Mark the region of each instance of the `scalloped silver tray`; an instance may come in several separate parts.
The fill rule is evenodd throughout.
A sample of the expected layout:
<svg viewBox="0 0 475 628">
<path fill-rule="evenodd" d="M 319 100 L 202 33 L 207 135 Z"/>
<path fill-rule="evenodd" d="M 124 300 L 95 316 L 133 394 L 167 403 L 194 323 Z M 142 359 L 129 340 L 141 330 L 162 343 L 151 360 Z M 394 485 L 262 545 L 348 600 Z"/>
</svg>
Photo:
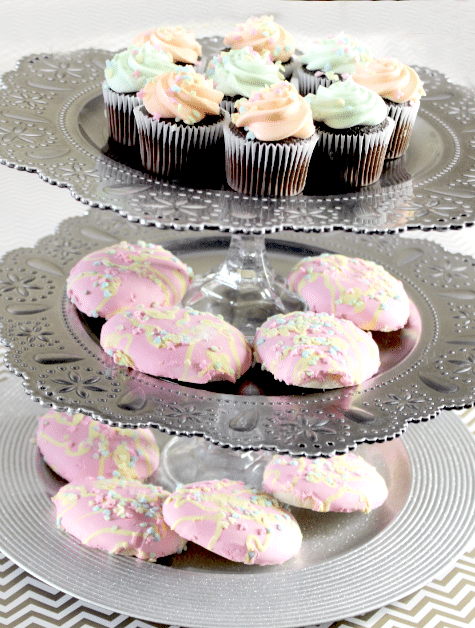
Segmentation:
<svg viewBox="0 0 475 628">
<path fill-rule="evenodd" d="M 442 410 L 475 405 L 475 262 L 472 257 L 449 253 L 431 242 L 386 236 L 375 237 L 349 233 L 307 234 L 281 234 L 267 241 L 270 264 L 284 277 L 299 258 L 329 250 L 374 260 L 403 281 L 412 303 L 411 317 L 404 331 L 374 335 L 381 350 L 382 365 L 377 375 L 360 386 L 323 392 L 287 387 L 255 367 L 233 386 L 223 382 L 201 387 L 153 377 L 116 365 L 98 344 L 99 320 L 83 318 L 65 296 L 65 282 L 71 267 L 88 252 L 121 240 L 136 241 L 140 239 L 160 243 L 174 252 L 199 273 L 219 265 L 226 252 L 229 238 L 223 234 L 192 232 L 185 238 L 181 232 L 152 229 L 124 220 L 113 213 L 93 209 L 87 216 L 65 220 L 54 235 L 41 239 L 33 249 L 18 249 L 6 254 L 0 267 L 0 334 L 8 348 L 4 359 L 10 370 L 23 377 L 26 393 L 43 405 L 73 412 L 81 411 L 109 424 L 134 427 L 150 425 L 170 434 L 203 436 L 213 443 L 242 450 L 265 449 L 312 457 L 347 451 L 360 443 L 389 440 L 404 432 L 408 423 L 433 418 Z"/>
<path fill-rule="evenodd" d="M 109 146 L 101 92 L 105 61 L 113 55 L 112 51 L 88 49 L 59 54 L 41 54 L 23 58 L 15 71 L 6 74 L 2 79 L 6 89 L 0 90 L 0 163 L 37 174 L 47 182 L 69 188 L 75 198 L 89 205 L 113 210 L 133 221 L 139 221 L 143 224 L 180 229 L 216 228 L 232 232 L 272 233 L 283 230 L 325 231 L 339 229 L 370 233 L 394 232 L 409 229 L 446 229 L 472 225 L 475 221 L 475 179 L 473 157 L 475 126 L 474 93 L 467 88 L 452 84 L 443 74 L 427 68 L 417 67 L 426 89 L 408 152 L 403 158 L 389 163 L 380 180 L 373 185 L 350 193 L 308 186 L 303 195 L 278 199 L 244 197 L 229 190 L 224 183 L 224 177 L 199 183 L 201 187 L 192 188 L 157 180 L 120 162 L 121 157 Z M 221 47 L 222 37 L 202 38 L 204 66 L 211 55 Z"/>
<path fill-rule="evenodd" d="M 361 447 L 361 454 L 382 473 L 388 485 L 389 495 L 386 504 L 370 513 L 316 513 L 293 508 L 304 535 L 302 550 L 295 558 L 277 567 L 250 567 L 224 560 L 190 543 L 187 553 L 154 564 L 108 554 L 85 547 L 56 529 L 54 511 L 50 498 L 63 484 L 45 465 L 32 439 L 36 431 L 35 408 L 19 387 L 6 380 L 0 386 L 4 409 L 0 421 L 2 436 L 0 443 L 0 550 L 23 569 L 51 585 L 92 604 L 141 619 L 181 626 L 228 628 L 291 628 L 354 616 L 388 604 L 419 589 L 460 554 L 472 536 L 475 526 L 473 506 L 475 495 L 475 442 L 459 418 L 446 412 L 436 421 L 409 429 L 405 437 L 391 442 Z M 29 519 L 35 525 L 25 525 L 25 512 Z"/>
</svg>

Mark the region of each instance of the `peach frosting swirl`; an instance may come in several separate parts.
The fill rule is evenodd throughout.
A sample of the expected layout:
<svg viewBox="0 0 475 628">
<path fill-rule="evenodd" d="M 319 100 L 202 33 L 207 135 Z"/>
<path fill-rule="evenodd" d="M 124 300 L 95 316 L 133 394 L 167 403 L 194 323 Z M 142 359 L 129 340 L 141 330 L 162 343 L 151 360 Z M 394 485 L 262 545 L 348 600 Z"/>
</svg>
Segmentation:
<svg viewBox="0 0 475 628">
<path fill-rule="evenodd" d="M 225 94 L 213 88 L 213 81 L 194 71 L 191 66 L 186 66 L 182 71 L 165 73 L 157 76 L 148 81 L 138 95 L 143 101 L 145 107 L 155 120 L 163 118 L 173 118 L 177 121 L 182 121 L 190 125 L 200 122 L 207 115 L 220 115 L 220 108 L 219 104 Z"/>
<path fill-rule="evenodd" d="M 142 46 L 148 41 L 155 47 L 171 54 L 174 61 L 183 63 L 196 64 L 199 57 L 202 51 L 201 46 L 196 40 L 193 32 L 189 30 L 185 30 L 181 25 L 174 27 L 161 27 L 142 32 L 135 37 L 132 43 L 137 46 Z"/>
<path fill-rule="evenodd" d="M 232 121 L 238 127 L 243 127 L 247 132 L 247 139 L 257 139 L 263 141 L 278 141 L 292 137 L 302 139 L 306 139 L 312 136 L 315 131 L 310 105 L 303 97 L 299 95 L 295 87 L 287 81 L 282 81 L 253 93 L 249 99 L 244 98 L 237 101 L 235 106 L 238 111 L 232 115 Z"/>
<path fill-rule="evenodd" d="M 419 101 L 421 97 L 425 95 L 423 84 L 415 71 L 410 67 L 393 58 L 388 58 L 384 59 L 374 59 L 366 64 L 357 64 L 356 69 L 356 73 L 352 75 L 353 80 L 357 83 L 374 91 L 381 97 L 396 103 L 415 102 Z"/>
<path fill-rule="evenodd" d="M 234 49 L 239 49 L 245 47 L 250 47 L 260 53 L 270 51 L 274 61 L 279 60 L 283 62 L 288 61 L 295 50 L 295 45 L 292 36 L 283 28 L 274 22 L 274 16 L 263 15 L 258 17 L 250 17 L 246 22 L 237 25 L 236 30 L 225 36 L 224 40 L 224 44 Z"/>
</svg>

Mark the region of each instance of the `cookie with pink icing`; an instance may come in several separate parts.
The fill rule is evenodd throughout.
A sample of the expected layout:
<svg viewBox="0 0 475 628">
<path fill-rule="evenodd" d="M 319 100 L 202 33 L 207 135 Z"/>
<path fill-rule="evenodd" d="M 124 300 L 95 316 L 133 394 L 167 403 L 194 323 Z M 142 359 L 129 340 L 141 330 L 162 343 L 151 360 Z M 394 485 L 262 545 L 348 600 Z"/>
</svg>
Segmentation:
<svg viewBox="0 0 475 628">
<path fill-rule="evenodd" d="M 380 365 L 379 350 L 370 333 L 362 330 L 350 321 L 339 319 L 329 314 L 306 311 L 272 316 L 257 330 L 253 345 L 255 359 L 278 380 L 294 386 L 326 389 L 357 385 L 368 379 L 377 372 Z"/>
<path fill-rule="evenodd" d="M 180 487 L 169 496 L 163 505 L 163 515 L 168 525 L 186 539 L 230 560 L 247 564 L 268 565 L 281 564 L 297 554 L 302 544 L 302 533 L 296 520 L 278 501 L 269 495 L 247 487 L 242 482 L 224 479 L 197 482 Z"/>
<path fill-rule="evenodd" d="M 110 318 L 102 327 L 100 338 L 100 344 L 116 363 L 151 375 L 165 377 L 185 382 L 202 384 L 222 380 L 234 382 L 252 366 L 252 350 L 244 335 L 235 327 L 224 321 L 222 317 L 188 308 L 175 306 L 151 308 L 140 307 L 119 312 Z"/>
<path fill-rule="evenodd" d="M 140 241 L 136 244 L 124 242 L 90 253 L 83 258 L 71 269 L 67 282 L 67 293 L 70 300 L 82 312 L 89 316 L 108 318 L 122 308 L 136 304 L 153 305 L 173 305 L 179 302 L 187 290 L 193 278 L 193 270 L 160 245 Z"/>
<path fill-rule="evenodd" d="M 164 522 L 162 510 L 163 504 L 169 493 L 160 487 L 122 478 L 113 478 L 103 479 L 90 477 L 77 480 L 62 487 L 52 499 L 57 512 L 57 525 L 86 546 L 103 550 L 111 554 L 119 554 L 132 556 L 149 561 L 183 551 L 187 543 Z"/>
<path fill-rule="evenodd" d="M 303 298 L 312 311 L 332 314 L 339 318 L 349 319 L 362 329 L 387 332 L 401 329 L 408 321 L 410 310 L 410 303 L 402 282 L 391 275 L 380 265 L 368 260 L 349 257 L 339 254 L 325 254 L 319 256 L 303 258 L 292 270 L 288 278 L 288 286 Z"/>
<path fill-rule="evenodd" d="M 384 479 L 373 466 L 354 453 L 350 453 L 329 458 L 310 459 L 303 457 L 296 458 L 288 455 L 275 455 L 264 471 L 263 489 L 284 503 L 321 512 L 345 512 L 362 511 L 367 513 L 383 504 L 388 495 L 388 490 Z"/>
<path fill-rule="evenodd" d="M 108 478 L 121 476 L 130 479 L 146 480 L 157 470 L 159 463 L 159 450 L 152 431 L 148 428 L 124 429 L 103 424 L 81 413 L 72 414 L 51 409 L 39 417 L 36 439 L 38 447 L 48 465 L 61 477 L 70 482 L 78 478 L 87 476 Z"/>
</svg>

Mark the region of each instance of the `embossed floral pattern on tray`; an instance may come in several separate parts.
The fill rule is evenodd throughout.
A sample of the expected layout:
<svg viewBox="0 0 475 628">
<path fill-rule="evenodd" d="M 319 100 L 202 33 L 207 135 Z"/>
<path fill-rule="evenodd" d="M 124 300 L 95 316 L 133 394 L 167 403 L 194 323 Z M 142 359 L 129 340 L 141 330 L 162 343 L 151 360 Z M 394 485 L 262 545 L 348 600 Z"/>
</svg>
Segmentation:
<svg viewBox="0 0 475 628">
<path fill-rule="evenodd" d="M 185 238 L 175 231 L 152 229 L 122 219 L 113 213 L 91 208 L 87 216 L 65 220 L 56 234 L 42 239 L 33 249 L 18 249 L 6 255 L 0 267 L 0 334 L 8 348 L 5 361 L 10 370 L 23 377 L 26 392 L 43 405 L 87 413 L 104 422 L 125 426 L 151 425 L 171 434 L 202 435 L 211 442 L 239 449 L 267 449 L 311 456 L 346 451 L 361 442 L 384 441 L 402 433 L 410 422 L 434 418 L 441 409 L 469 407 L 475 404 L 475 263 L 472 257 L 448 253 L 430 241 L 337 232 L 322 234 L 283 234 L 268 241 L 269 255 L 279 245 L 291 257 L 330 250 L 377 261 L 403 281 L 413 304 L 413 321 L 402 335 L 379 336 L 384 362 L 379 375 L 360 386 L 321 392 L 287 390 L 286 394 L 253 390 L 253 381 L 244 383 L 245 392 L 183 385 L 174 381 L 151 377 L 114 364 L 98 345 L 97 333 L 66 298 L 65 285 L 69 269 L 86 253 L 122 240 L 136 241 L 141 239 L 162 244 L 179 255 L 188 254 L 187 262 L 193 264 L 194 255 L 206 257 L 215 245 L 216 233 L 192 233 Z M 219 235 L 223 248 L 227 245 L 227 237 Z"/>
</svg>

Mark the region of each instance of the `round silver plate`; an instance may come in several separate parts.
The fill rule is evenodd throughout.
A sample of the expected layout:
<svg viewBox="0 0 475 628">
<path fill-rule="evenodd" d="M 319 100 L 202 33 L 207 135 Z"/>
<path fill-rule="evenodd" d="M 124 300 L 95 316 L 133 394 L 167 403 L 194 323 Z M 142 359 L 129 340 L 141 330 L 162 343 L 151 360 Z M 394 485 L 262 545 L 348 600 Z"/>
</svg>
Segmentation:
<svg viewBox="0 0 475 628">
<path fill-rule="evenodd" d="M 2 79 L 6 89 L 0 90 L 0 162 L 12 167 L 38 173 L 46 182 L 68 187 L 75 198 L 89 205 L 113 210 L 133 221 L 148 225 L 186 229 L 214 228 L 234 232 L 271 233 L 286 229 L 318 232 L 339 229 L 371 233 L 392 232 L 418 228 L 429 229 L 457 228 L 474 224 L 475 179 L 473 157 L 475 126 L 474 94 L 471 90 L 453 84 L 439 72 L 423 67 L 416 68 L 424 82 L 427 96 L 423 98 L 408 152 L 403 158 L 388 163 L 381 179 L 373 185 L 350 193 L 335 189 L 325 189 L 320 182 L 311 182 L 301 196 L 269 199 L 244 197 L 231 191 L 216 167 L 210 168 L 210 176 L 191 187 L 159 181 L 128 165 L 135 163 L 129 152 L 124 165 L 122 156 L 109 144 L 101 90 L 105 61 L 113 55 L 112 51 L 87 49 L 61 54 L 41 54 L 23 58 L 15 71 L 6 74 Z M 222 37 L 202 38 L 204 67 L 212 54 L 221 48 Z"/>
<path fill-rule="evenodd" d="M 433 418 L 442 409 L 469 407 L 475 404 L 475 262 L 471 257 L 447 253 L 439 246 L 427 241 L 339 232 L 324 234 L 281 234 L 267 240 L 269 262 L 281 276 L 287 276 L 293 264 L 304 256 L 329 251 L 375 260 L 403 282 L 413 305 L 409 322 L 401 332 L 373 334 L 380 347 L 382 365 L 377 375 L 360 386 L 322 392 L 286 386 L 256 366 L 234 385 L 222 382 L 200 387 L 145 375 L 114 364 L 98 343 L 100 320 L 84 318 L 66 298 L 65 285 L 70 268 L 85 254 L 122 240 L 145 240 L 163 244 L 200 273 L 220 264 L 225 255 L 229 238 L 221 233 L 192 232 L 185 237 L 179 232 L 153 229 L 123 220 L 115 214 L 94 209 L 85 216 L 64 221 L 55 235 L 41 239 L 33 249 L 16 249 L 5 256 L 0 267 L 0 334 L 9 348 L 4 359 L 10 370 L 23 377 L 26 393 L 43 405 L 73 412 L 81 411 L 109 424 L 134 427 L 150 425 L 170 434 L 203 436 L 213 443 L 241 450 L 263 449 L 313 457 L 347 451 L 360 443 L 390 440 L 404 431 L 409 422 Z"/>
<path fill-rule="evenodd" d="M 132 558 L 114 556 L 82 546 L 55 526 L 55 514 L 50 498 L 63 483 L 44 464 L 35 444 L 36 409 L 20 388 L 7 379 L 0 386 L 3 409 L 1 420 L 0 460 L 2 479 L 0 486 L 0 549 L 5 555 L 37 578 L 77 598 L 122 614 L 165 624 L 212 628 L 287 628 L 337 620 L 364 613 L 399 599 L 422 587 L 461 553 L 473 534 L 475 527 L 475 442 L 459 419 L 452 414 L 442 413 L 438 420 L 410 428 L 404 438 L 381 444 L 362 446 L 358 451 L 384 475 L 390 495 L 384 505 L 369 514 L 314 513 L 300 509 L 292 509 L 302 528 L 304 539 L 302 549 L 296 557 L 278 567 L 250 567 L 222 559 L 191 543 L 184 554 L 164 559 L 160 564 L 146 563 Z M 161 444 L 168 437 L 158 433 Z"/>
</svg>

